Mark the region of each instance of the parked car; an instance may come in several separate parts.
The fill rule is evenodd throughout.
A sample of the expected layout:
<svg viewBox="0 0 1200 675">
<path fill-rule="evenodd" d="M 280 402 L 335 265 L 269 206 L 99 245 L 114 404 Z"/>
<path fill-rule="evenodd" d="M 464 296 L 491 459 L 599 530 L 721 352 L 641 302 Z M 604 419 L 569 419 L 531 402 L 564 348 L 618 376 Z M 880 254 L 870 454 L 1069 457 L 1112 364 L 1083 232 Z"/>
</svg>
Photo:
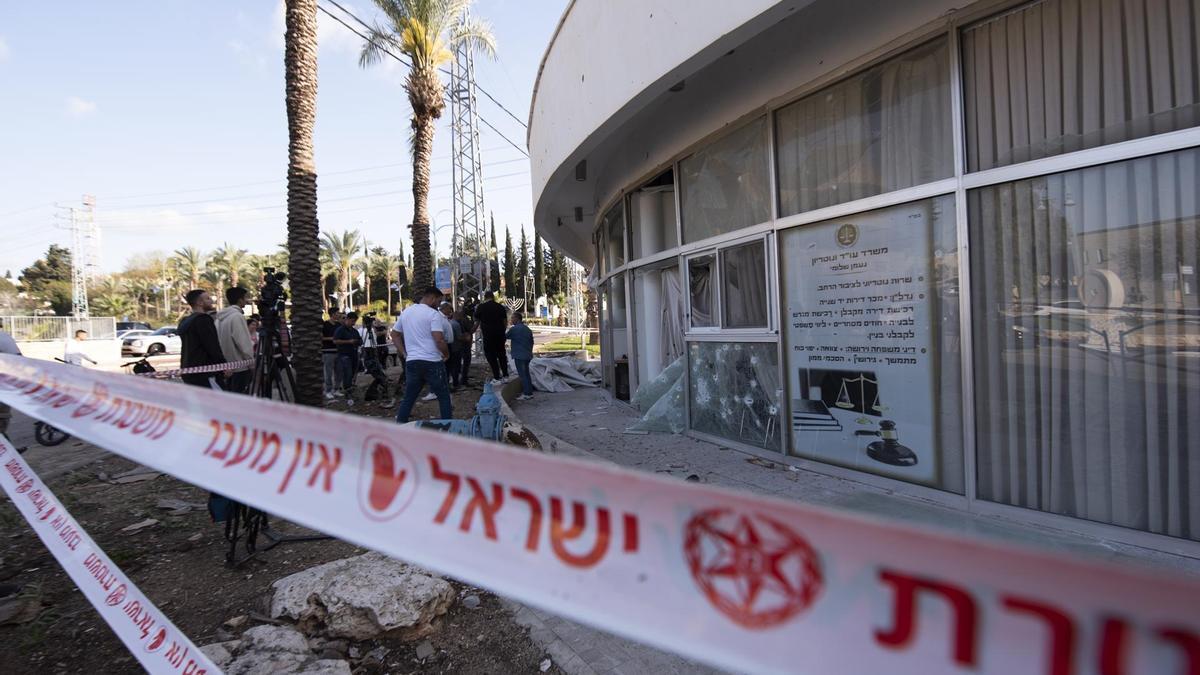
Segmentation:
<svg viewBox="0 0 1200 675">
<path fill-rule="evenodd" d="M 133 337 L 151 335 L 154 331 L 151 329 L 127 329 L 123 330 L 118 330 L 116 334 L 116 338 L 122 340 L 126 338 Z"/>
<path fill-rule="evenodd" d="M 166 326 L 154 331 L 148 335 L 138 335 L 122 339 L 121 356 L 151 356 L 163 354 L 176 354 L 181 353 L 182 342 L 180 337 L 176 334 L 176 326 Z"/>
<path fill-rule="evenodd" d="M 115 329 L 119 335 L 122 331 L 135 330 L 145 330 L 152 333 L 153 329 L 148 323 L 133 321 L 124 321 L 122 322 L 116 322 Z"/>
</svg>

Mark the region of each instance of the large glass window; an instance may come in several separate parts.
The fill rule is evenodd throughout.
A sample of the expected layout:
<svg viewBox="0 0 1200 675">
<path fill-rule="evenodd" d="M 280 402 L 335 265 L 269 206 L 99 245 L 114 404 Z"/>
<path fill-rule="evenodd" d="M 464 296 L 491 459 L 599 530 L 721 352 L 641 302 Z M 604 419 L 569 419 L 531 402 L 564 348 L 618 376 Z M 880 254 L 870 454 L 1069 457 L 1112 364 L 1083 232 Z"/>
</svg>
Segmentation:
<svg viewBox="0 0 1200 675">
<path fill-rule="evenodd" d="M 779 428 L 779 402 L 782 398 L 782 386 L 779 375 L 776 343 L 740 343 L 694 342 L 689 345 L 689 416 L 691 429 L 751 445 L 776 450 L 781 447 L 781 432 Z"/>
<path fill-rule="evenodd" d="M 951 177 L 954 171 L 947 39 L 942 38 L 907 52 L 779 110 L 776 115 L 776 134 L 780 216 L 786 216 Z"/>
<path fill-rule="evenodd" d="M 964 77 L 964 97 L 969 171 L 982 170 L 1199 125 L 1200 119 L 1200 45 L 1197 41 L 1200 6 L 1199 0 L 1110 0 L 1087 2 L 1076 0 L 1042 0 L 963 29 L 961 42 Z"/>
<path fill-rule="evenodd" d="M 714 141 L 680 162 L 681 182 L 681 204 L 684 240 L 689 243 L 765 222 L 770 218 L 770 206 L 766 117 L 761 117 Z"/>
<path fill-rule="evenodd" d="M 715 280 L 715 257 L 712 253 L 687 259 L 689 294 L 689 304 L 690 326 L 695 327 L 712 327 L 717 326 Z"/>
<path fill-rule="evenodd" d="M 792 451 L 800 456 L 960 493 L 964 490 L 962 455 L 959 285 L 954 197 L 944 196 L 786 230 L 780 240 L 785 320 L 783 335 L 790 400 Z"/>
<path fill-rule="evenodd" d="M 721 273 L 723 316 L 723 325 L 727 328 L 766 328 L 768 324 L 768 297 L 764 241 L 760 239 L 750 243 L 721 250 Z"/>
<path fill-rule="evenodd" d="M 1200 541 L 1200 335 L 1200 289 L 1196 272 L 1200 265 L 1200 149 L 1187 150 L 973 190 L 968 196 L 972 256 L 979 497 L 985 499 Z"/>
</svg>

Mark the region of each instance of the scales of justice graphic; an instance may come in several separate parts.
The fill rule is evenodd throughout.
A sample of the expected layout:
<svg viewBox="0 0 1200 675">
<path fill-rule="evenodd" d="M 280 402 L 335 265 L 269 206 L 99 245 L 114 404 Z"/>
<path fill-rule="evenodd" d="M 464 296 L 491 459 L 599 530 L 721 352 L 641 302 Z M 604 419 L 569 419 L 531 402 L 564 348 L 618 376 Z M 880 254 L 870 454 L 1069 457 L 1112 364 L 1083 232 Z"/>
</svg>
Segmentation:
<svg viewBox="0 0 1200 675">
<path fill-rule="evenodd" d="M 793 400 L 792 425 L 795 432 L 842 431 L 842 422 L 833 413 L 838 410 L 881 418 L 886 408 L 880 397 L 878 376 L 871 371 L 834 370 L 801 368 L 799 390 L 807 397 Z M 879 419 L 878 429 L 856 429 L 853 436 L 871 436 L 879 439 L 867 443 L 866 452 L 871 459 L 894 466 L 912 466 L 917 464 L 917 455 L 912 449 L 900 443 L 895 420 Z M 855 422 L 862 424 L 867 423 L 860 418 Z"/>
</svg>

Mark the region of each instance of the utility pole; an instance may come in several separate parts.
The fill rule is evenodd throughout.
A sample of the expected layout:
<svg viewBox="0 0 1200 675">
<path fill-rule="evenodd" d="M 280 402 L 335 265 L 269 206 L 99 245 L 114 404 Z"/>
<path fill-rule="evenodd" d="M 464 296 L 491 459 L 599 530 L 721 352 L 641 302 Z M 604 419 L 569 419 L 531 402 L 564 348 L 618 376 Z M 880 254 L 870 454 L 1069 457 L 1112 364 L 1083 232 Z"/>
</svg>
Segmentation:
<svg viewBox="0 0 1200 675">
<path fill-rule="evenodd" d="M 462 271 L 461 260 L 465 257 L 469 259 L 470 275 L 455 289 L 459 294 L 480 296 L 489 287 L 490 261 L 483 253 L 483 223 L 484 211 L 482 167 L 479 138 L 473 52 L 467 41 L 462 41 L 455 49 L 454 59 L 451 65 L 451 83 L 448 91 L 451 107 L 453 198 L 454 231 L 451 248 L 451 261 L 452 279 L 457 278 Z M 471 245 L 464 250 L 463 242 L 471 237 Z"/>
<path fill-rule="evenodd" d="M 87 293 L 87 278 L 85 267 L 84 239 L 79 216 L 75 207 L 70 207 L 69 214 L 72 239 L 71 255 L 72 275 L 72 316 L 78 319 L 89 318 L 89 309 Z"/>
<path fill-rule="evenodd" d="M 81 319 L 89 318 L 88 284 L 99 276 L 100 268 L 99 250 L 101 245 L 99 228 L 95 221 L 95 197 L 91 195 L 82 195 L 82 208 L 70 207 L 57 207 L 67 209 L 69 213 L 69 225 L 71 233 L 72 297 L 72 316 Z"/>
</svg>

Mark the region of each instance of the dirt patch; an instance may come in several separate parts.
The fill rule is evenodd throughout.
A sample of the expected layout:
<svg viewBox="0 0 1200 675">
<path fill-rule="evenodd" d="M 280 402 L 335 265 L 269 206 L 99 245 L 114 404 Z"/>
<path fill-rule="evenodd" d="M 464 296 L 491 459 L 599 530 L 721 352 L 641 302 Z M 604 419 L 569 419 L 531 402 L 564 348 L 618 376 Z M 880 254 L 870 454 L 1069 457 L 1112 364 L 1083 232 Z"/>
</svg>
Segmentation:
<svg viewBox="0 0 1200 675">
<path fill-rule="evenodd" d="M 198 645 L 235 638 L 250 627 L 265 622 L 271 582 L 285 576 L 331 560 L 362 554 L 365 549 L 335 539 L 284 545 L 262 553 L 239 569 L 226 568 L 223 527 L 212 523 L 205 509 L 180 509 L 179 503 L 205 503 L 207 492 L 166 475 L 118 485 L 104 479 L 137 469 L 136 463 L 110 455 L 96 463 L 50 478 L 47 483 L 85 530 L 173 622 Z M 19 588 L 28 595 L 41 595 L 32 620 L 0 627 L 0 661 L 8 673 L 139 673 L 143 671 L 32 532 L 7 498 L 0 497 L 0 584 Z M 546 654 L 529 639 L 528 630 L 515 623 L 492 594 L 451 580 L 459 597 L 433 635 L 411 642 L 389 639 L 351 644 L 348 651 L 356 673 L 536 673 Z M 390 418 L 395 409 L 360 403 L 346 411 L 344 402 L 334 401 L 327 408 L 351 414 Z M 470 417 L 481 391 L 478 387 L 454 395 L 455 416 Z M 436 402 L 417 405 L 413 419 L 436 417 Z M 273 526 L 286 534 L 308 534 L 303 528 L 276 520 Z M 127 532 L 122 529 L 149 519 L 160 522 Z M 234 629 L 223 626 L 230 618 L 250 617 Z M 159 508 L 159 502 L 170 503 L 174 508 Z"/>
</svg>

